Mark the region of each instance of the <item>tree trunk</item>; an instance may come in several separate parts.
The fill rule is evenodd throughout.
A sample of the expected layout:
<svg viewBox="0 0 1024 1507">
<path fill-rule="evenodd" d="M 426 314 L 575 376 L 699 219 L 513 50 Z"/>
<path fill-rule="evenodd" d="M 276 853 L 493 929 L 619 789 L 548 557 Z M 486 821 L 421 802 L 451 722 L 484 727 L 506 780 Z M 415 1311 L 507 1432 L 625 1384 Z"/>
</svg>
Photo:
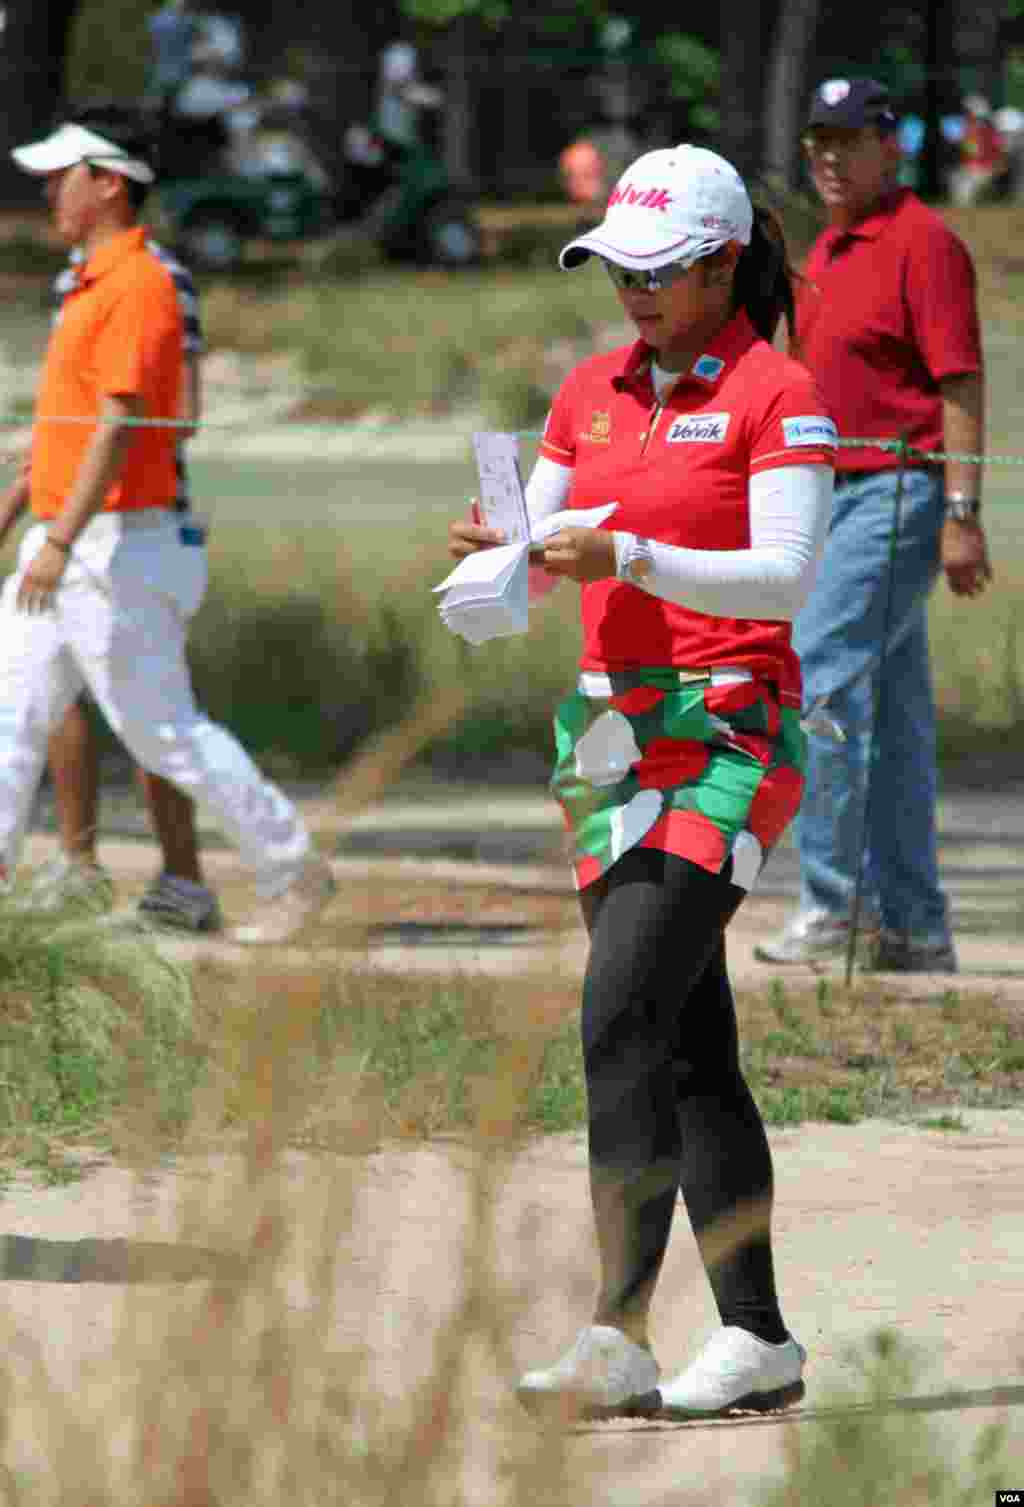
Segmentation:
<svg viewBox="0 0 1024 1507">
<path fill-rule="evenodd" d="M 467 188 L 475 178 L 472 144 L 474 137 L 472 88 L 471 84 L 469 54 L 472 32 L 472 21 L 467 15 L 461 15 L 452 22 L 449 29 L 446 49 L 444 123 L 444 156 L 449 175 L 454 184 Z"/>
<path fill-rule="evenodd" d="M 65 66 L 70 28 L 78 0 L 8 0 L 0 59 L 0 89 L 6 102 L 0 125 L 0 203 L 21 204 L 39 201 L 39 183 L 18 170 L 10 160 L 11 149 L 45 132 L 61 110 L 64 94 Z"/>
<path fill-rule="evenodd" d="M 736 6 L 722 18 L 719 145 L 722 153 L 747 180 L 756 175 L 760 168 L 761 104 L 763 81 L 763 54 L 762 41 L 764 5 L 761 0 L 750 0 L 745 4 Z"/>
<path fill-rule="evenodd" d="M 799 171 L 799 134 L 806 110 L 809 95 L 808 62 L 821 11 L 821 0 L 783 0 L 769 58 L 765 95 L 765 124 L 764 157 L 766 176 L 782 189 L 791 189 L 797 186 Z"/>
</svg>

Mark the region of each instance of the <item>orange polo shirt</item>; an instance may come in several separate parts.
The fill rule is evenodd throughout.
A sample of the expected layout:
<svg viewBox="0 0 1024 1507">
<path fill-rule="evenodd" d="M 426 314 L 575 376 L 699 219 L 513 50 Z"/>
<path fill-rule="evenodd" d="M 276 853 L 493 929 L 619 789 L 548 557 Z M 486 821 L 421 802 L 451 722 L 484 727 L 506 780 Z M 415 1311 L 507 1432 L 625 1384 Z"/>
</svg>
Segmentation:
<svg viewBox="0 0 1024 1507">
<path fill-rule="evenodd" d="M 30 499 L 32 511 L 41 518 L 56 518 L 64 505 L 97 427 L 94 423 L 50 422 L 54 419 L 97 417 L 107 397 L 130 396 L 141 400 L 141 416 L 170 419 L 178 417 L 183 366 L 181 313 L 173 282 L 165 267 L 146 248 L 147 229 L 140 226 L 118 233 L 79 267 L 77 284 L 66 297 L 48 345 L 36 401 L 31 454 Z M 173 506 L 176 493 L 175 429 L 139 427 L 127 451 L 119 476 L 107 493 L 102 512 Z"/>
</svg>

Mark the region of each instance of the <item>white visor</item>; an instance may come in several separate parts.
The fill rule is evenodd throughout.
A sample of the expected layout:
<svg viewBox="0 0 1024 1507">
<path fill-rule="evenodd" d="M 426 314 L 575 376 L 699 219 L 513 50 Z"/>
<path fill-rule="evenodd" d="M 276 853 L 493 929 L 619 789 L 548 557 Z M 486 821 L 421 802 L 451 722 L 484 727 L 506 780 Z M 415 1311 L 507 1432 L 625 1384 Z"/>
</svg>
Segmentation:
<svg viewBox="0 0 1024 1507">
<path fill-rule="evenodd" d="M 44 175 L 64 169 L 84 161 L 144 184 L 154 183 L 156 175 L 152 167 L 140 158 L 132 157 L 115 143 L 79 125 L 65 124 L 44 139 L 13 150 L 11 156 L 17 165 L 29 174 Z"/>
</svg>

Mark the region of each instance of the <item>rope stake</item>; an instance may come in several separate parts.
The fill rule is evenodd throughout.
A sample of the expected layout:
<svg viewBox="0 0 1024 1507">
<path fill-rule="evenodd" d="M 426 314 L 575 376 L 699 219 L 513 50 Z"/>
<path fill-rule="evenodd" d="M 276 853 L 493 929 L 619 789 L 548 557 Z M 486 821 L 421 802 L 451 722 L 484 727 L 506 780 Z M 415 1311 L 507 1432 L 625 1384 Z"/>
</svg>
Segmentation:
<svg viewBox="0 0 1024 1507">
<path fill-rule="evenodd" d="M 911 448 L 905 440 L 898 442 L 899 467 L 897 472 L 887 562 L 881 643 L 874 669 L 874 683 L 872 691 L 865 776 L 865 785 L 854 887 L 845 962 L 845 985 L 850 988 L 859 931 L 875 767 L 877 760 L 877 730 L 882 720 L 885 685 L 884 669 L 889 647 L 893 609 L 897 552 L 902 526 L 902 515 L 907 465 Z"/>
</svg>

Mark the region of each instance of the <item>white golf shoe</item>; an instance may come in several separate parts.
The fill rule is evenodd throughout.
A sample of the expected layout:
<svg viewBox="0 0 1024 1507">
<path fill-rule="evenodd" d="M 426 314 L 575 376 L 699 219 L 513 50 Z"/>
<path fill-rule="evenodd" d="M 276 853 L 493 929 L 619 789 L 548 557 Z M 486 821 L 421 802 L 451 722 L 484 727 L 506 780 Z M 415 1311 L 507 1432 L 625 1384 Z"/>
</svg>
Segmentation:
<svg viewBox="0 0 1024 1507">
<path fill-rule="evenodd" d="M 849 942 L 850 924 L 846 917 L 835 916 L 823 909 L 798 912 L 777 936 L 757 943 L 753 950 L 757 961 L 786 965 L 822 963 L 845 956 Z M 859 920 L 858 953 L 869 951 L 877 941 L 879 923 L 877 915 L 866 911 Z"/>
<path fill-rule="evenodd" d="M 282 893 L 264 902 L 245 924 L 235 927 L 229 934 L 230 940 L 247 945 L 265 945 L 280 944 L 293 939 L 320 913 L 338 889 L 328 862 L 317 853 L 311 851 L 299 873 Z"/>
<path fill-rule="evenodd" d="M 620 1330 L 611 1326 L 594 1324 L 582 1329 L 570 1350 L 550 1368 L 526 1372 L 516 1389 L 520 1402 L 533 1413 L 549 1413 L 586 1418 L 608 1418 L 616 1416 L 644 1416 L 644 1410 L 638 1407 L 640 1397 L 648 1398 L 647 1414 L 651 1413 L 657 1405 L 658 1364 L 650 1350 L 632 1341 Z"/>
<path fill-rule="evenodd" d="M 681 1420 L 725 1416 L 734 1411 L 775 1411 L 795 1404 L 806 1392 L 802 1374 L 807 1352 L 791 1337 L 779 1344 L 771 1344 L 736 1326 L 724 1326 L 713 1335 L 695 1361 L 679 1375 L 659 1388 L 657 1417 Z"/>
</svg>

